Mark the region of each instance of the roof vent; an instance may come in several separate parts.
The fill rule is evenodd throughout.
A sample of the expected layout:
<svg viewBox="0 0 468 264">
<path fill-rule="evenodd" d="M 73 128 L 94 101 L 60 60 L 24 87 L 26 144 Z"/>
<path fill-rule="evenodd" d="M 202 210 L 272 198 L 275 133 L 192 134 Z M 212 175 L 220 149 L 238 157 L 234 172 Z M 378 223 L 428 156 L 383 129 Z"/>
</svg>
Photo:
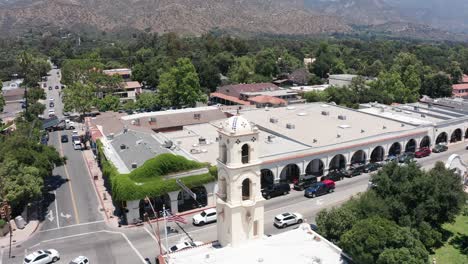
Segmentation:
<svg viewBox="0 0 468 264">
<path fill-rule="evenodd" d="M 131 165 L 132 169 L 136 169 L 138 166 L 136 162 L 133 162 Z"/>
<path fill-rule="evenodd" d="M 273 139 L 276 137 L 273 135 L 269 135 L 267 138 L 267 142 L 273 142 Z"/>
<path fill-rule="evenodd" d="M 402 127 L 404 127 L 406 125 L 402 123 L 401 126 Z"/>
<path fill-rule="evenodd" d="M 317 143 L 318 141 L 318 140 L 314 138 L 313 141 L 313 143 Z"/>
<path fill-rule="evenodd" d="M 156 122 L 156 118 L 154 117 L 150 117 L 148 121 L 151 123 L 154 122 Z"/>
<path fill-rule="evenodd" d="M 338 119 L 342 120 L 346 120 L 346 116 L 344 115 L 338 115 Z"/>
<path fill-rule="evenodd" d="M 337 134 L 337 138 L 341 138 L 341 135 L 339 134 Z"/>
<path fill-rule="evenodd" d="M 395 108 L 395 112 L 402 112 L 402 110 L 398 108 Z"/>
<path fill-rule="evenodd" d="M 166 141 L 165 141 L 163 145 L 165 148 L 171 148 L 173 146 L 173 142 L 170 140 Z"/>
<path fill-rule="evenodd" d="M 321 114 L 325 116 L 329 116 L 330 112 L 329 114 L 329 111 L 322 111 Z"/>
<path fill-rule="evenodd" d="M 278 123 L 278 118 L 276 118 L 272 117 L 271 119 L 270 117 L 270 123 Z"/>
<path fill-rule="evenodd" d="M 418 106 L 414 106 L 414 111 L 419 111 L 419 107 Z"/>
<path fill-rule="evenodd" d="M 308 114 L 304 112 L 300 112 L 302 113 L 299 113 L 296 115 L 301 116 L 305 116 Z"/>
<path fill-rule="evenodd" d="M 127 148 L 125 144 L 121 144 L 120 147 L 121 150 L 123 150 Z"/>
<path fill-rule="evenodd" d="M 199 140 L 199 145 L 206 145 L 207 143 L 206 138 L 202 137 L 200 137 Z"/>
<path fill-rule="evenodd" d="M 383 129 L 387 129 L 387 128 L 384 124 Z"/>
<path fill-rule="evenodd" d="M 363 129 L 361 129 L 361 133 L 364 133 L 366 131 Z"/>
<path fill-rule="evenodd" d="M 295 125 L 290 123 L 287 123 L 286 126 L 287 129 L 295 129 Z"/>
<path fill-rule="evenodd" d="M 421 117 L 425 118 L 427 116 L 425 114 L 421 114 Z"/>
<path fill-rule="evenodd" d="M 346 129 L 352 127 L 349 125 L 339 125 L 338 127 L 342 129 Z"/>
</svg>

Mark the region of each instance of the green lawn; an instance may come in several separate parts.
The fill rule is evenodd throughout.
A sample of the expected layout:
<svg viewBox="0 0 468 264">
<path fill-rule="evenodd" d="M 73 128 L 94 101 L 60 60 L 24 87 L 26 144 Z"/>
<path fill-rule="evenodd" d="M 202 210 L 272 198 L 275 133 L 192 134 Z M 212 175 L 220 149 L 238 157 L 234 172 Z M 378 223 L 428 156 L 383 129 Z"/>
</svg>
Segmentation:
<svg viewBox="0 0 468 264">
<path fill-rule="evenodd" d="M 435 249 L 435 254 L 431 256 L 431 264 L 433 259 L 434 255 L 437 261 L 437 264 L 468 264 L 468 256 L 461 253 L 461 251 L 453 245 L 454 240 L 457 236 L 468 236 L 468 216 L 459 215 L 456 220 L 453 224 L 448 224 L 444 225 L 444 229 L 448 231 L 454 233 L 445 244 L 444 246 L 436 250 Z"/>
</svg>

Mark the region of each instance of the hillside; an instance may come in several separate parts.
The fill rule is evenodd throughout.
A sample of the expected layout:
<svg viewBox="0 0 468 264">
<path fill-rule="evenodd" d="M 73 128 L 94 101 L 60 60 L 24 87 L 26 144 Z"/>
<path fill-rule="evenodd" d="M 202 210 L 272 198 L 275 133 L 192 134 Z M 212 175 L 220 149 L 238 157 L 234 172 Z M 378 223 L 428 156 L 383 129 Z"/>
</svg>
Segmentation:
<svg viewBox="0 0 468 264">
<path fill-rule="evenodd" d="M 181 33 L 200 34 L 215 28 L 236 32 L 250 32 L 274 34 L 316 34 L 334 32 L 348 32 L 352 29 L 337 18 L 315 13 L 309 10 L 300 9 L 301 3 L 286 3 L 279 0 L 217 0 L 155 0 L 46 0 L 30 2 L 24 1 L 2 0 L 5 8 L 0 9 L 0 32 L 12 34 L 26 30 L 32 27 L 40 28 L 57 27 L 70 28 L 93 28 L 104 31 L 113 31 L 125 29 L 135 29 L 156 32 L 166 32 L 171 31 Z"/>
</svg>

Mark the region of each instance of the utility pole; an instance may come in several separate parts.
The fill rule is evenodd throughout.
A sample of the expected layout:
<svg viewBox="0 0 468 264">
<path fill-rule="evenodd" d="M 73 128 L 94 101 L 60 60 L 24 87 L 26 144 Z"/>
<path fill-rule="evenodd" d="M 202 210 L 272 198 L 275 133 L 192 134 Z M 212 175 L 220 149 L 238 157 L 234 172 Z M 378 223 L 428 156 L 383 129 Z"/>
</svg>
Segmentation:
<svg viewBox="0 0 468 264">
<path fill-rule="evenodd" d="M 155 232 L 153 227 L 150 221 L 149 216 L 148 217 L 148 223 L 151 227 L 153 231 L 153 233 L 157 236 L 159 249 L 160 250 L 160 254 L 162 255 L 162 251 L 160 235 L 159 221 L 156 221 L 157 227 L 158 232 L 157 233 Z M 150 199 L 147 197 L 146 196 L 146 201 L 148 201 L 153 212 L 157 219 L 158 216 L 152 204 Z"/>
</svg>

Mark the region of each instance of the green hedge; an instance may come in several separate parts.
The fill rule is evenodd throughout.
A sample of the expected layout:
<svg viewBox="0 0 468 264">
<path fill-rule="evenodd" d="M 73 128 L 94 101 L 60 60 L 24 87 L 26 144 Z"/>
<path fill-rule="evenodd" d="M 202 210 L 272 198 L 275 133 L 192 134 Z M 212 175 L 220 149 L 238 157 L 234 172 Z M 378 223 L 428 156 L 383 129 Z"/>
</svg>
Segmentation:
<svg viewBox="0 0 468 264">
<path fill-rule="evenodd" d="M 4 227 L 6 225 L 6 221 L 2 219 L 0 219 L 0 229 Z"/>
<path fill-rule="evenodd" d="M 202 168 L 208 166 L 204 163 L 189 160 L 181 156 L 170 154 L 162 154 L 145 162 L 142 166 L 127 174 L 120 174 L 112 163 L 107 160 L 103 152 L 102 144 L 99 140 L 97 144 L 100 157 L 101 165 L 103 176 L 109 178 L 112 189 L 112 194 L 114 201 L 126 201 L 143 199 L 147 196 L 152 197 L 160 196 L 169 192 L 182 189 L 177 184 L 175 179 L 166 179 L 162 176 L 169 174 Z M 181 178 L 181 181 L 190 188 L 202 185 L 202 184 L 214 181 L 216 169 L 209 168 L 209 173 Z"/>
</svg>

